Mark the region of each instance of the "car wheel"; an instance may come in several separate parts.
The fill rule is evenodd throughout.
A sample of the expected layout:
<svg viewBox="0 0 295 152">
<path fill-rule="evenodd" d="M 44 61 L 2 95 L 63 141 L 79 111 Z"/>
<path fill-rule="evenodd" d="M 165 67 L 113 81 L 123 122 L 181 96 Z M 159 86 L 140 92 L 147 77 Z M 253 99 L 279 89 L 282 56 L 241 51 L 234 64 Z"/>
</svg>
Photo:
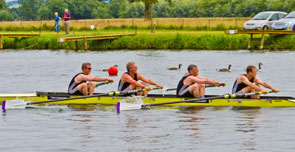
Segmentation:
<svg viewBox="0 0 295 152">
<path fill-rule="evenodd" d="M 269 29 L 268 26 L 264 25 L 266 26 L 263 26 L 262 30 L 268 30 Z"/>
<path fill-rule="evenodd" d="M 266 26 L 263 26 L 262 30 L 268 30 L 268 26 L 264 25 Z"/>
</svg>

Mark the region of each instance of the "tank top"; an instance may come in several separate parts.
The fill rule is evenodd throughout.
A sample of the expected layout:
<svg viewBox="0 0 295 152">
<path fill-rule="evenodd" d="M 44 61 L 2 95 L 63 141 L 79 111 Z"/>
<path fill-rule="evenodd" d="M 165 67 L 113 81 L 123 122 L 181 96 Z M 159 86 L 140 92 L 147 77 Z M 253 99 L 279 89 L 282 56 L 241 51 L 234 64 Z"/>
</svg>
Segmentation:
<svg viewBox="0 0 295 152">
<path fill-rule="evenodd" d="M 238 83 L 237 80 L 239 79 L 236 79 L 233 86 L 232 93 L 236 93 L 243 89 L 244 88 L 248 86 L 249 85 L 247 85 L 243 83 Z M 254 82 L 254 78 L 250 79 L 252 80 L 248 80 L 252 83 Z M 245 76 L 246 76 L 246 74 L 242 74 Z"/>
<path fill-rule="evenodd" d="M 70 82 L 68 89 L 68 93 L 70 93 L 70 89 L 71 90 L 75 89 L 78 85 L 82 83 L 86 83 L 86 81 L 81 81 L 83 82 L 77 83 L 75 82 L 75 78 L 79 75 L 84 73 L 79 73 L 75 75 Z"/>
<path fill-rule="evenodd" d="M 126 89 L 128 86 L 129 88 L 130 83 L 128 82 L 122 82 L 120 79 L 118 87 L 118 91 L 122 91 Z M 134 76 L 134 80 L 137 81 L 138 81 L 137 77 L 137 73 L 135 73 Z M 125 74 L 127 74 L 131 76 L 129 72 L 125 72 Z"/>
<path fill-rule="evenodd" d="M 190 87 L 185 85 L 184 85 L 183 81 L 188 77 L 192 75 L 190 74 L 183 76 L 181 80 L 179 82 L 177 87 L 177 91 L 176 92 L 177 96 L 179 96 L 179 92 L 182 90 L 187 89 L 185 88 Z"/>
</svg>

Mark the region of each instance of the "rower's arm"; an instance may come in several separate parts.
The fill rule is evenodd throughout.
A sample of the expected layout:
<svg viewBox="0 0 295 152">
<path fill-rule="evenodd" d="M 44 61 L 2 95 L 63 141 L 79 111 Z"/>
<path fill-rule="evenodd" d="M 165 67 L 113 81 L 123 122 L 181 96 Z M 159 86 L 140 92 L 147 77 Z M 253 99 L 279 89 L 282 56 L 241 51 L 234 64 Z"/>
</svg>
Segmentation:
<svg viewBox="0 0 295 152">
<path fill-rule="evenodd" d="M 104 78 L 96 77 L 89 75 L 81 75 L 77 76 L 76 80 L 78 81 L 76 82 L 89 81 L 99 81 L 97 82 L 104 81 L 108 81 L 113 82 L 113 80 L 112 79 Z"/>
<path fill-rule="evenodd" d="M 267 83 L 263 81 L 262 81 L 256 77 L 255 80 L 256 83 L 261 85 L 265 87 L 270 89 L 275 92 L 279 92 L 280 91 L 274 88 L 270 85 Z"/>
<path fill-rule="evenodd" d="M 145 86 L 139 82 L 134 80 L 130 75 L 126 74 L 125 73 L 123 79 L 125 79 L 125 81 L 138 87 L 140 87 L 144 88 Z"/>
<path fill-rule="evenodd" d="M 162 88 L 164 87 L 155 82 L 151 80 L 146 78 L 140 74 L 138 74 L 138 79 L 143 81 L 144 82 L 148 83 L 149 84 L 154 85 L 160 88 Z"/>
<path fill-rule="evenodd" d="M 201 77 L 200 78 L 204 80 L 205 80 L 205 84 L 214 84 L 221 85 L 226 83 L 216 81 L 209 78 Z"/>
<path fill-rule="evenodd" d="M 250 82 L 247 78 L 248 77 L 242 76 L 241 75 L 241 79 L 240 77 L 242 83 L 246 84 L 247 85 L 254 89 L 265 92 L 266 91 L 256 85 Z"/>
</svg>

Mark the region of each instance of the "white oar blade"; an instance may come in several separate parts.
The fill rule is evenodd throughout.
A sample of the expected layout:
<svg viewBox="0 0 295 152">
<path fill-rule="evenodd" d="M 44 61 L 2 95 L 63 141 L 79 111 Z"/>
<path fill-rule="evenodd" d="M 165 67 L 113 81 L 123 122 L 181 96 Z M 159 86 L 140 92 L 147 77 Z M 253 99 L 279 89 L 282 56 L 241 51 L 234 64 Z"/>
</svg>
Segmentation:
<svg viewBox="0 0 295 152">
<path fill-rule="evenodd" d="M 27 105 L 27 104 L 24 100 L 16 99 L 14 100 L 7 100 L 3 102 L 2 103 L 2 110 L 13 109 L 25 109 Z"/>
<path fill-rule="evenodd" d="M 131 96 L 133 97 L 128 97 L 124 99 L 117 103 L 117 112 L 129 110 L 137 110 L 141 109 L 141 108 L 143 104 L 142 97 L 138 96 Z"/>
<path fill-rule="evenodd" d="M 134 104 L 126 103 L 122 102 L 124 103 L 120 103 L 120 111 L 133 110 L 137 110 L 141 109 L 141 106 L 143 105 L 139 104 Z"/>
</svg>

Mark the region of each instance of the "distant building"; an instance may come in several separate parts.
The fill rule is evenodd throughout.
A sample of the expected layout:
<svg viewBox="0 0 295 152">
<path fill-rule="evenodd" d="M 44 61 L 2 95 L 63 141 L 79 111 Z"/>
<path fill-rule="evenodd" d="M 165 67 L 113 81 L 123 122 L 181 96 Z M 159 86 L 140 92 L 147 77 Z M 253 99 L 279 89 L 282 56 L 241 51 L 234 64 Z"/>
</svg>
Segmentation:
<svg viewBox="0 0 295 152">
<path fill-rule="evenodd" d="M 5 0 L 6 5 L 10 8 L 17 8 L 21 6 L 20 0 Z"/>
<path fill-rule="evenodd" d="M 108 3 L 112 0 L 97 0 L 101 2 L 103 1 L 107 3 Z"/>
<path fill-rule="evenodd" d="M 17 8 L 21 6 L 21 4 L 20 0 L 5 0 L 6 5 L 10 8 Z M 107 3 L 108 3 L 112 0 L 97 0 L 99 1 L 103 1 Z M 45 1 L 47 0 L 42 0 Z"/>
</svg>

